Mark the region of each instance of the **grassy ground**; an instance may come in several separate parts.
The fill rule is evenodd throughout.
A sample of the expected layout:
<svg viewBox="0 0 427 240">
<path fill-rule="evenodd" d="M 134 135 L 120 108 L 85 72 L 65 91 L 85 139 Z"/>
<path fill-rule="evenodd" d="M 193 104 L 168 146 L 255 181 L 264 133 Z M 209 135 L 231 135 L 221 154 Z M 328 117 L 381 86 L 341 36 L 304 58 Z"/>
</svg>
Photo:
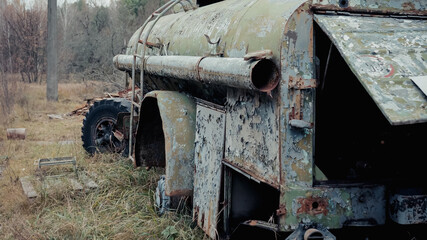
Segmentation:
<svg viewBox="0 0 427 240">
<path fill-rule="evenodd" d="M 83 116 L 66 117 L 62 120 L 48 118 L 47 114 L 65 114 L 83 104 L 85 98 L 103 95 L 101 83 L 89 82 L 85 83 L 77 83 L 59 84 L 59 102 L 45 102 L 45 85 L 19 84 L 14 94 L 15 102 L 13 109 L 8 116 L 1 112 L 0 127 L 0 166 L 5 166 L 0 181 L 0 239 L 207 239 L 199 228 L 191 228 L 191 217 L 185 214 L 169 213 L 162 217 L 156 215 L 153 205 L 153 193 L 159 174 L 154 170 L 147 171 L 142 168 L 135 169 L 128 160 L 117 155 L 101 155 L 89 156 L 84 153 L 80 137 Z M 79 172 L 85 172 L 91 175 L 99 185 L 98 189 L 86 192 L 67 189 L 56 189 L 48 194 L 42 194 L 34 201 L 29 201 L 23 193 L 19 179 L 20 177 L 37 174 L 34 160 L 43 158 L 76 156 Z M 27 136 L 25 140 L 6 140 L 6 128 L 22 128 L 26 128 Z M 74 144 L 60 145 L 58 141 L 74 141 Z M 72 171 L 66 168 L 62 171 Z"/>
</svg>

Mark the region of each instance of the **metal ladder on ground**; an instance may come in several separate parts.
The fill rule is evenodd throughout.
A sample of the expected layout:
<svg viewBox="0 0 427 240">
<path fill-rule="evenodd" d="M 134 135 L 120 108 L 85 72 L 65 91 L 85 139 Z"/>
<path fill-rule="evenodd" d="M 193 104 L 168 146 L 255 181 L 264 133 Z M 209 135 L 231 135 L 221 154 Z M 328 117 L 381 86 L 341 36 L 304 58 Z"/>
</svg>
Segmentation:
<svg viewBox="0 0 427 240">
<path fill-rule="evenodd" d="M 133 126 L 134 118 L 139 116 L 135 114 L 135 106 L 139 109 L 141 108 L 141 104 L 144 97 L 144 79 L 145 57 L 148 37 L 157 21 L 176 5 L 181 4 L 184 11 L 187 11 L 184 2 L 188 2 L 194 11 L 195 8 L 191 0 L 170 0 L 165 4 L 152 13 L 147 19 L 142 26 L 138 34 L 138 40 L 135 44 L 134 48 L 132 70 L 132 91 L 130 119 L 129 140 L 129 157 L 133 163 L 136 163 L 133 157 Z M 135 89 L 136 83 L 135 79 L 135 75 L 137 64 L 137 58 L 141 59 L 140 68 L 140 91 L 141 96 L 138 98 Z M 152 23 L 147 30 L 145 34 L 143 39 L 140 38 L 149 22 L 153 22 Z M 142 44 L 142 52 L 139 56 L 137 52 L 138 49 L 138 44 Z"/>
</svg>

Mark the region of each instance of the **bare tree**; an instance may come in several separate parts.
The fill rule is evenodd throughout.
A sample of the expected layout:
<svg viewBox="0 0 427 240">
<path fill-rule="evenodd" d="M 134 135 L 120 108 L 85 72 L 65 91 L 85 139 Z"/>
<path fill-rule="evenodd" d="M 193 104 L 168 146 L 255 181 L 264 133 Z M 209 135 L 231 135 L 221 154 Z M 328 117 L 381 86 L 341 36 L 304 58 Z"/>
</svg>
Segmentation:
<svg viewBox="0 0 427 240">
<path fill-rule="evenodd" d="M 45 53 L 46 29 L 43 23 L 46 21 L 46 11 L 42 9 L 40 3 L 36 4 L 30 9 L 25 9 L 24 5 L 18 1 L 11 3 L 6 2 L 6 5 L 2 15 L 5 22 L 7 24 L 5 41 L 7 45 L 9 65 L 13 62 L 15 66 L 10 66 L 10 72 L 19 72 L 23 81 L 32 82 L 39 82 L 41 73 L 45 71 Z M 2 47 L 3 51 L 5 48 L 3 45 Z"/>
</svg>

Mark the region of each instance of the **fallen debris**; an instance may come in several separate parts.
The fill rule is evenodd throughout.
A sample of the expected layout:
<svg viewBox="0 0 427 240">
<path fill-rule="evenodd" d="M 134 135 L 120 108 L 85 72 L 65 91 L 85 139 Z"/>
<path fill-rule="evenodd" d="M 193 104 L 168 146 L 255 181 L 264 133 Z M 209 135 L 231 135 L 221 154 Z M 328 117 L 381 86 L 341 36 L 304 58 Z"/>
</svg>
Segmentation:
<svg viewBox="0 0 427 240">
<path fill-rule="evenodd" d="M 45 194 L 49 195 L 57 193 L 59 191 L 83 191 L 88 192 L 99 187 L 97 183 L 89 177 L 86 172 L 81 172 L 77 175 L 73 174 L 68 174 L 45 176 L 37 176 L 39 177 L 29 176 L 21 177 L 20 180 L 23 191 L 29 200 L 33 201 L 38 197 Z"/>
<path fill-rule="evenodd" d="M 88 189 L 93 189 L 98 188 L 98 184 L 95 181 L 88 177 L 85 173 L 81 173 L 80 175 L 79 173 L 79 179 L 83 182 L 85 187 Z"/>
<path fill-rule="evenodd" d="M 116 93 L 107 93 L 102 97 L 98 97 L 87 99 L 86 98 L 86 103 L 80 106 L 71 112 L 65 115 L 70 116 L 77 116 L 81 115 L 84 116 L 88 112 L 90 107 L 92 106 L 94 102 L 99 101 L 103 99 L 110 98 L 125 98 L 129 100 L 132 98 L 132 91 L 131 89 L 127 89 Z M 139 91 L 139 88 L 136 88 L 136 91 Z"/>
<path fill-rule="evenodd" d="M 11 128 L 7 129 L 7 138 L 8 140 L 12 140 L 16 139 L 23 140 L 26 138 L 26 129 L 24 128 Z"/>
<path fill-rule="evenodd" d="M 38 197 L 38 195 L 33 186 L 30 180 L 30 176 L 25 176 L 20 178 L 21 185 L 25 195 L 30 199 L 34 199 L 34 198 Z"/>
<path fill-rule="evenodd" d="M 47 117 L 48 115 L 49 119 L 56 119 L 63 120 L 64 119 L 61 115 L 55 114 L 48 114 Z"/>
<path fill-rule="evenodd" d="M 70 178 L 69 181 L 71 184 L 73 190 L 82 190 L 83 188 L 82 184 L 79 183 L 76 179 L 72 178 Z"/>
<path fill-rule="evenodd" d="M 55 144 L 64 145 L 71 145 L 75 143 L 75 141 L 71 140 L 64 140 L 62 141 L 33 141 L 33 143 L 40 145 L 51 145 Z"/>
<path fill-rule="evenodd" d="M 77 171 L 76 164 L 76 157 L 60 157 L 58 158 L 49 158 L 39 159 L 35 161 L 35 165 L 37 165 L 39 170 L 42 166 L 43 166 L 64 165 L 69 164 L 73 165 L 74 171 Z"/>
<path fill-rule="evenodd" d="M 63 141 L 59 141 L 58 144 L 61 145 L 70 145 L 76 143 L 72 140 L 65 140 Z"/>
</svg>

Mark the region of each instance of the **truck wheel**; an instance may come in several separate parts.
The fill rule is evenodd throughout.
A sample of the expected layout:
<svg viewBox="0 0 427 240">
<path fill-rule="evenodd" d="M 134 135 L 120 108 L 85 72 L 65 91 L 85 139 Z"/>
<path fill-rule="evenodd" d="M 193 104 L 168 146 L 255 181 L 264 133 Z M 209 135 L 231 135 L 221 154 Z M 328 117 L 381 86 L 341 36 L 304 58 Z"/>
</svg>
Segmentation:
<svg viewBox="0 0 427 240">
<path fill-rule="evenodd" d="M 158 215 L 161 216 L 167 211 L 170 209 L 170 197 L 165 195 L 165 175 L 161 176 L 156 188 L 155 197 L 155 207 Z"/>
<path fill-rule="evenodd" d="M 131 108 L 131 104 L 128 100 L 120 98 L 116 98 L 114 99 L 105 99 L 95 102 L 90 108 L 83 121 L 82 134 L 83 147 L 88 153 L 93 154 L 96 152 L 105 153 L 117 153 L 122 152 L 125 156 L 128 151 L 127 146 L 128 144 L 126 140 L 120 141 L 114 136 L 113 131 L 114 131 L 118 113 L 123 112 L 130 112 Z"/>
</svg>

